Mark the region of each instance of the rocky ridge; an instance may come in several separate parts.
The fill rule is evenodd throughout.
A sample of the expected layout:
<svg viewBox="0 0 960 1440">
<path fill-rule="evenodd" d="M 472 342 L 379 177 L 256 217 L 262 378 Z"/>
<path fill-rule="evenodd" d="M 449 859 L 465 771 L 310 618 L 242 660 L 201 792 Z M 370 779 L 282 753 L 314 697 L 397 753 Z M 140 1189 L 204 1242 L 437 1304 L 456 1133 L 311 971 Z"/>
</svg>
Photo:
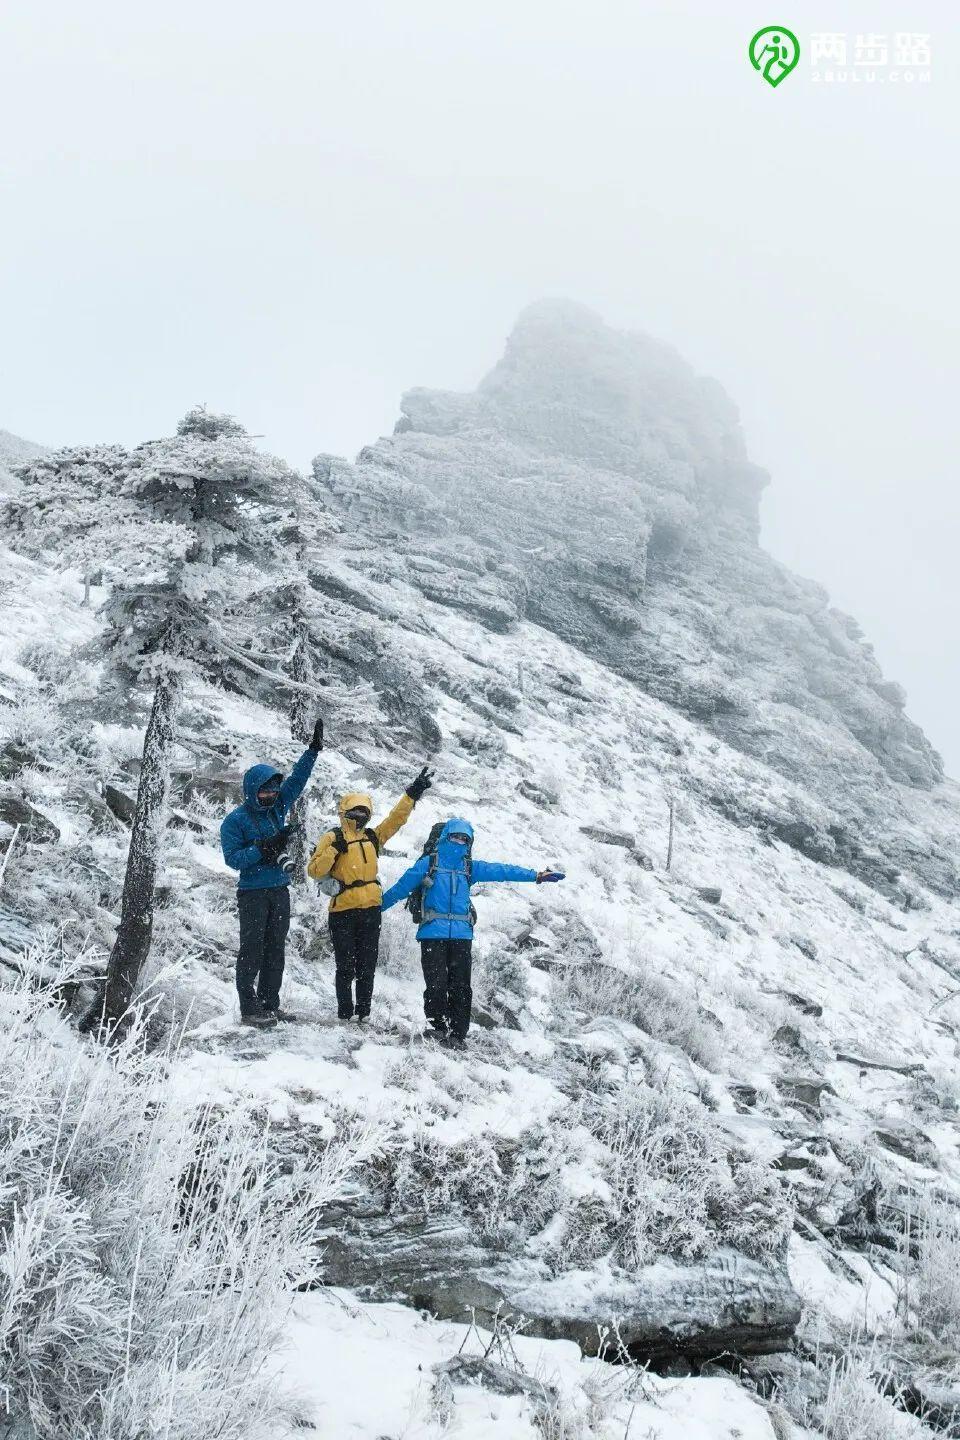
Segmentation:
<svg viewBox="0 0 960 1440">
<path fill-rule="evenodd" d="M 568 302 L 542 302 L 523 313 L 508 341 L 504 357 L 472 395 L 414 389 L 405 395 L 395 434 L 366 447 L 352 466 L 321 455 L 314 468 L 349 523 L 403 554 L 405 571 L 425 597 L 473 616 L 495 637 L 523 618 L 534 621 L 804 789 L 805 798 L 779 814 L 744 805 L 719 774 L 707 799 L 827 864 L 835 864 L 909 904 L 911 871 L 948 896 L 960 893 L 957 866 L 941 836 L 911 837 L 909 788 L 934 789 L 943 778 L 941 760 L 905 713 L 902 687 L 885 679 L 856 622 L 833 607 L 821 586 L 793 575 L 758 545 L 759 497 L 768 477 L 749 461 L 734 407 L 717 383 L 697 376 L 673 350 L 646 337 L 609 329 L 592 312 Z"/>
</svg>

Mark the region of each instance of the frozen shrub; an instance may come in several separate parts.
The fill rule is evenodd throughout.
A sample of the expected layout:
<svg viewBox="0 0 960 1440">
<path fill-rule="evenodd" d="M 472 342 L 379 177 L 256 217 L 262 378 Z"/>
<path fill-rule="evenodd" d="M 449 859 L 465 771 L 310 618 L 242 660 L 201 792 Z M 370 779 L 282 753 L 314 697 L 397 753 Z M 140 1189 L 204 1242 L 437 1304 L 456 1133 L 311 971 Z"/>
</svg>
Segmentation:
<svg viewBox="0 0 960 1440">
<path fill-rule="evenodd" d="M 960 1342 L 960 1207 L 931 1193 L 917 1197 L 907 1225 L 903 1242 L 906 1279 L 902 1301 L 906 1321 L 939 1341 L 955 1346 Z M 909 1252 L 912 1247 L 915 1252 L 912 1265 Z"/>
<path fill-rule="evenodd" d="M 378 971 L 387 975 L 406 978 L 420 975 L 420 963 L 419 948 L 415 940 L 416 929 L 406 908 L 401 904 L 384 914 L 380 940 Z"/>
<path fill-rule="evenodd" d="M 610 1209 L 614 1257 L 629 1268 L 645 1264 L 660 1254 L 694 1259 L 725 1243 L 755 1256 L 779 1252 L 789 1236 L 793 1217 L 775 1175 L 759 1162 L 727 1151 L 726 1140 L 700 1102 L 674 1085 L 652 1086 L 633 1080 L 622 1081 L 583 1106 L 583 1121 L 601 1143 L 607 1156 L 606 1175 L 612 1194 Z"/>
<path fill-rule="evenodd" d="M 147 1434 L 161 1440 L 240 1440 L 260 1425 L 277 1426 L 288 1408 L 264 1362 L 277 1342 L 291 1288 L 314 1274 L 312 1236 L 317 1209 L 334 1197 L 352 1166 L 367 1158 L 376 1138 L 364 1131 L 329 1146 L 317 1159 L 285 1175 L 270 1153 L 268 1138 L 242 1110 L 191 1109 L 169 1091 L 167 1057 L 150 1057 L 138 1031 L 113 1049 L 81 1047 L 58 1013 L 54 987 L 33 992 L 25 983 L 3 992 L 5 1026 L 0 1041 L 0 1359 L 5 1405 L 14 1423 L 43 1440 L 136 1440 Z M 49 966 L 52 954 L 27 958 Z"/>
<path fill-rule="evenodd" d="M 517 1251 L 532 1241 L 550 1266 L 562 1271 L 573 1252 L 585 1264 L 607 1256 L 631 1270 L 661 1255 L 695 1259 L 724 1244 L 756 1256 L 780 1253 L 790 1232 L 792 1215 L 777 1176 L 758 1161 L 728 1152 L 725 1138 L 698 1100 L 674 1086 L 652 1087 L 636 1080 L 605 1087 L 599 1076 L 600 1089 L 565 1112 L 562 1124 L 535 1125 L 511 1140 L 486 1133 L 446 1146 L 425 1129 L 392 1149 L 377 1170 L 387 1208 L 459 1211 L 488 1242 Z M 571 1193 L 564 1181 L 572 1131 L 579 1130 L 575 1153 L 595 1170 L 595 1189 Z"/>
<path fill-rule="evenodd" d="M 675 984 L 641 966 L 628 971 L 601 964 L 570 965 L 553 977 L 552 995 L 555 1012 L 565 1018 L 572 1009 L 593 1018 L 612 1017 L 635 1025 L 660 1042 L 677 1046 L 693 1061 L 710 1070 L 720 1069 L 723 1050 L 715 1025 L 702 1011 L 692 993 L 680 984 Z"/>
<path fill-rule="evenodd" d="M 786 1393 L 783 1397 L 793 1418 L 807 1429 L 818 1431 L 830 1440 L 916 1440 L 930 1433 L 920 1421 L 896 1409 L 896 1395 L 885 1394 L 881 1389 L 882 1377 L 878 1377 L 873 1355 L 869 1352 L 865 1354 L 851 1353 L 831 1361 L 822 1398 L 815 1402 L 802 1393 Z"/>
<path fill-rule="evenodd" d="M 500 992 L 504 992 L 522 1002 L 529 998 L 530 989 L 528 961 L 509 944 L 496 944 L 483 955 L 481 966 L 477 967 L 478 997 L 487 1001 Z"/>
<path fill-rule="evenodd" d="M 493 1243 L 518 1247 L 562 1206 L 561 1175 L 564 1159 L 564 1138 L 546 1126 L 534 1126 L 514 1141 L 490 1134 L 477 1135 L 453 1145 L 445 1145 L 423 1130 L 389 1152 L 379 1171 L 386 1202 L 393 1209 L 421 1208 L 429 1212 L 457 1209 L 474 1225 L 478 1233 Z"/>
</svg>

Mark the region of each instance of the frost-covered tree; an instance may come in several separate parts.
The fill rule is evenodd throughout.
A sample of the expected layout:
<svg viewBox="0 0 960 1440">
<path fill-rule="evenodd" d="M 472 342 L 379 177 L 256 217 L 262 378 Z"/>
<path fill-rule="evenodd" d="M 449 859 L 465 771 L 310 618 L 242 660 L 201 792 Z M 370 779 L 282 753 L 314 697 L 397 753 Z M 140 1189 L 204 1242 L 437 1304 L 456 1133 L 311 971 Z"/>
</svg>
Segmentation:
<svg viewBox="0 0 960 1440">
<path fill-rule="evenodd" d="M 331 655 L 352 659 L 354 646 L 350 626 L 351 611 L 348 605 L 334 603 L 316 586 L 315 568 L 326 555 L 339 530 L 338 523 L 326 506 L 319 486 L 298 476 L 296 507 L 278 533 L 289 562 L 284 576 L 268 575 L 256 596 L 256 607 L 261 620 L 263 641 L 268 647 L 274 664 L 284 672 L 286 688 L 285 701 L 292 739 L 305 746 L 309 741 L 318 712 L 330 717 L 342 735 L 380 713 L 375 687 L 351 674 L 338 674 L 330 664 Z M 303 796 L 291 810 L 290 821 L 295 826 L 290 845 L 297 877 L 303 877 L 307 858 L 305 842 L 307 799 Z"/>
<path fill-rule="evenodd" d="M 296 478 L 283 461 L 258 451 L 238 421 L 198 408 L 184 416 L 175 436 L 146 443 L 131 451 L 116 446 L 68 448 L 19 468 L 22 489 L 8 505 L 8 515 L 20 548 L 60 560 L 60 565 L 90 565 L 94 558 L 109 591 L 104 606 L 103 654 L 123 681 L 152 692 L 117 934 L 110 958 L 103 1002 L 103 1018 L 115 1022 L 126 1013 L 151 944 L 155 893 L 179 700 L 185 678 L 192 672 L 219 674 L 226 658 L 262 675 L 282 680 L 263 660 L 263 649 L 252 640 L 258 623 L 253 598 L 267 585 L 281 585 L 292 577 L 290 550 L 283 537 L 290 524 Z"/>
</svg>

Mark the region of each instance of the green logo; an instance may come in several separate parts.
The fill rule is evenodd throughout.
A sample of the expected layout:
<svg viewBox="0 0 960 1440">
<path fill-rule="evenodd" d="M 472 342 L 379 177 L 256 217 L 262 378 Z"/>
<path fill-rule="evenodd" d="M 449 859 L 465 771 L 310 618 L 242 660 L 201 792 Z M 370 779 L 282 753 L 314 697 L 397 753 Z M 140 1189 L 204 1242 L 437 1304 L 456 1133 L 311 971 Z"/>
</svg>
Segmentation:
<svg viewBox="0 0 960 1440">
<path fill-rule="evenodd" d="M 749 58 L 754 69 L 762 72 L 764 79 L 775 88 L 796 66 L 800 57 L 800 46 L 796 36 L 784 26 L 767 26 L 757 32 L 750 41 Z"/>
</svg>

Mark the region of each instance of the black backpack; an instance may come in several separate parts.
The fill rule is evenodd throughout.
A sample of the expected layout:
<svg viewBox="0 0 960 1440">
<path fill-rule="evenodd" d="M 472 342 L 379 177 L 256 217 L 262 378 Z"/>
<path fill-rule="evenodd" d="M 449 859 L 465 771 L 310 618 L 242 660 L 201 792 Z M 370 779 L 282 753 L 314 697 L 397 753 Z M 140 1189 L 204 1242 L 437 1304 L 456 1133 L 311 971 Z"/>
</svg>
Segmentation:
<svg viewBox="0 0 960 1440">
<path fill-rule="evenodd" d="M 321 890 L 325 893 L 337 896 L 352 888 L 362 887 L 372 882 L 362 880 L 347 882 L 341 881 L 331 874 L 319 882 Z M 333 846 L 338 855 L 347 855 L 349 846 L 342 829 L 339 825 L 332 831 L 333 841 Z M 381 849 L 380 840 L 375 830 L 366 827 L 359 838 L 368 842 L 374 847 L 375 852 L 379 857 Z M 331 888 L 334 884 L 339 888 L 335 891 Z"/>
<path fill-rule="evenodd" d="M 427 874 L 421 884 L 406 898 L 405 905 L 414 924 L 419 927 L 423 922 L 423 911 L 424 891 L 432 886 L 434 874 L 437 868 L 437 847 L 447 821 L 439 821 L 432 826 L 422 851 L 422 856 L 431 856 Z M 472 838 L 466 857 L 465 873 L 469 887 L 472 871 Z M 471 902 L 469 909 L 471 924 L 476 925 L 477 913 Z"/>
</svg>

